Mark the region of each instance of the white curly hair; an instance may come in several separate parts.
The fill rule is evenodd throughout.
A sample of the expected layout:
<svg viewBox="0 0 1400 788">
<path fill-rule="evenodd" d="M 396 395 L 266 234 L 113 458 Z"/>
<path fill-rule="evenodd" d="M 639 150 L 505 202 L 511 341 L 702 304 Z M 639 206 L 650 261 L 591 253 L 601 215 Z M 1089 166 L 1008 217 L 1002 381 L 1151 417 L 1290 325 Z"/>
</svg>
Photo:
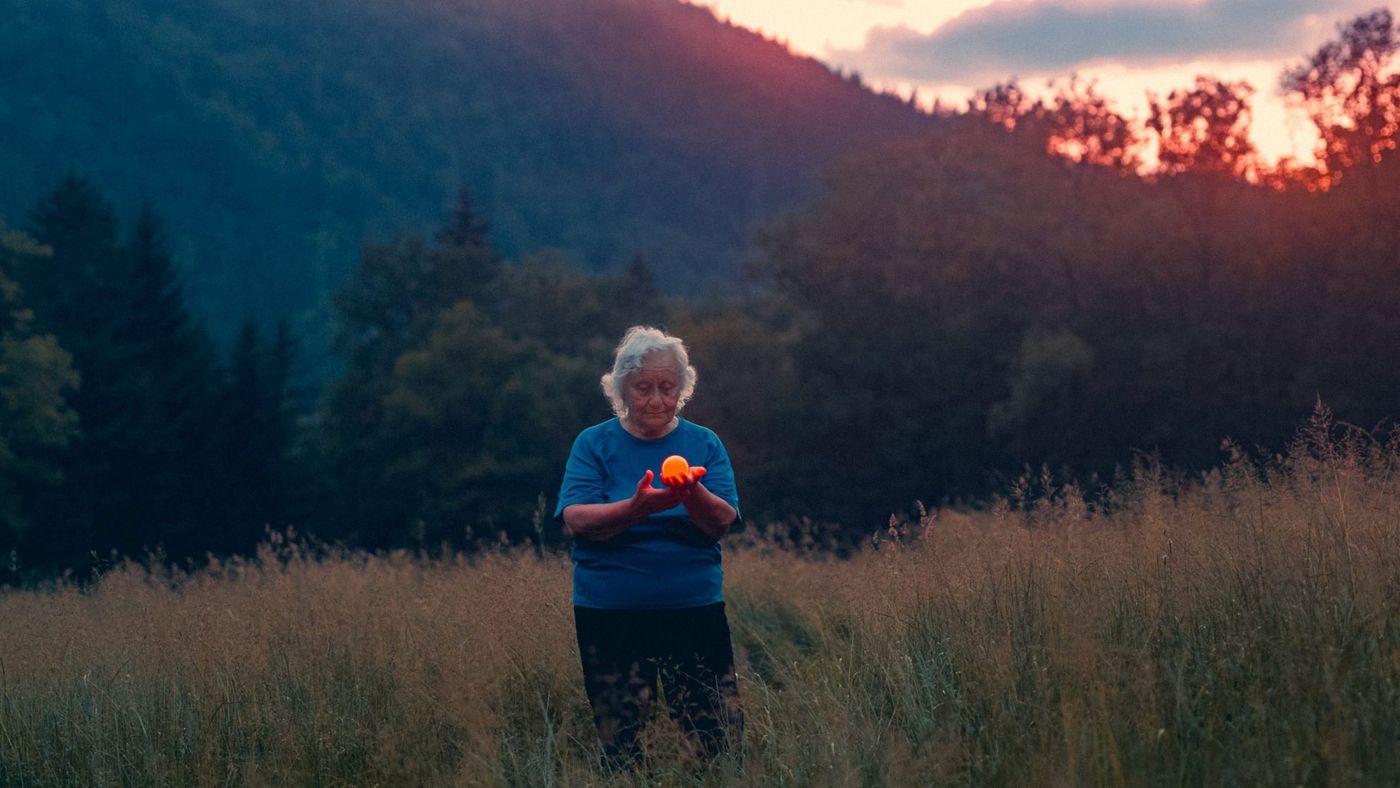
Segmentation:
<svg viewBox="0 0 1400 788">
<path fill-rule="evenodd" d="M 654 327 L 637 325 L 628 329 L 615 350 L 612 370 L 601 377 L 601 386 L 616 415 L 621 418 L 628 415 L 623 391 L 628 376 L 640 369 L 645 357 L 655 352 L 669 352 L 674 358 L 680 370 L 680 389 L 677 410 L 678 414 L 693 394 L 698 376 L 694 367 L 690 365 L 687 350 L 682 340 Z"/>
</svg>

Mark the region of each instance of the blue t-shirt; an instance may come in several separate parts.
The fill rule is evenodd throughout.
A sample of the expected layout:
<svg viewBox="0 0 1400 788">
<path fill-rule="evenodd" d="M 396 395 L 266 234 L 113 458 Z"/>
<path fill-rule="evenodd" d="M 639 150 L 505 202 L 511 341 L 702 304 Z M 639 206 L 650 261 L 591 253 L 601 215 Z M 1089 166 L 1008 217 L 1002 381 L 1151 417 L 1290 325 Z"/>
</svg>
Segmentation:
<svg viewBox="0 0 1400 788">
<path fill-rule="evenodd" d="M 722 601 L 723 574 L 719 541 L 703 533 L 690 519 L 683 505 L 659 512 L 607 541 L 576 539 L 573 543 L 573 602 L 575 606 L 611 609 L 650 609 L 696 607 Z M 566 466 L 555 518 L 561 518 L 564 508 L 573 504 L 608 503 L 631 498 L 647 469 L 654 473 L 653 486 L 659 486 L 660 465 L 670 454 L 685 457 L 690 464 L 706 467 L 702 485 L 738 510 L 738 498 L 731 464 L 724 446 L 713 431 L 681 418 L 669 434 L 649 441 L 629 434 L 616 417 L 583 430 L 575 441 Z"/>
</svg>

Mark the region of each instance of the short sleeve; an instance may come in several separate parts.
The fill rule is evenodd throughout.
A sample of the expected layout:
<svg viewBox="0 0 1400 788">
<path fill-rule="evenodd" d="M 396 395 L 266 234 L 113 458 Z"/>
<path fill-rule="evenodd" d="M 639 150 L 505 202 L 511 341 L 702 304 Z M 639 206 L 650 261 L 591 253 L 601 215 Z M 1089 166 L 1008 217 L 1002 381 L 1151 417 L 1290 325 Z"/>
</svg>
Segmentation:
<svg viewBox="0 0 1400 788">
<path fill-rule="evenodd" d="M 738 520 L 742 519 L 734 473 L 727 451 L 717 435 L 711 432 L 709 437 L 712 445 L 705 464 L 706 474 L 702 482 L 708 490 L 734 507 Z"/>
<path fill-rule="evenodd" d="M 561 519 L 563 510 L 570 505 L 584 503 L 599 503 L 606 502 L 606 472 L 587 431 L 576 438 L 566 464 L 557 507 L 553 517 Z"/>
</svg>

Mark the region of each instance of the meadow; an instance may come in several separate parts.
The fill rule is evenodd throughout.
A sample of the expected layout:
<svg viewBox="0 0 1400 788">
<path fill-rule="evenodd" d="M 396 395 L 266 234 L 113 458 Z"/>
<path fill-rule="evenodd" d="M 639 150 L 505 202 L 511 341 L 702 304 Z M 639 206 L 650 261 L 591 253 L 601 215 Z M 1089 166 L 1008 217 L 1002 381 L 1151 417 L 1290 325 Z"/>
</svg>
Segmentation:
<svg viewBox="0 0 1400 788">
<path fill-rule="evenodd" d="M 930 510 L 915 521 L 894 521 L 851 556 L 836 558 L 815 541 L 755 526 L 729 538 L 726 592 L 748 722 L 740 751 L 705 768 L 687 760 L 671 725 L 652 726 L 647 759 L 635 773 L 607 777 L 593 768 L 594 742 L 573 639 L 567 555 L 504 549 L 479 554 L 361 553 L 315 547 L 275 535 L 255 556 L 182 572 L 151 562 L 123 562 L 98 577 L 0 593 L 0 785 L 937 785 L 1370 785 L 1400 781 L 1400 442 L 1335 425 L 1321 412 L 1285 454 L 1262 459 L 1237 451 L 1206 475 L 1175 474 L 1145 459 L 1101 489 L 1084 490 L 1035 475 L 984 508 Z"/>
</svg>

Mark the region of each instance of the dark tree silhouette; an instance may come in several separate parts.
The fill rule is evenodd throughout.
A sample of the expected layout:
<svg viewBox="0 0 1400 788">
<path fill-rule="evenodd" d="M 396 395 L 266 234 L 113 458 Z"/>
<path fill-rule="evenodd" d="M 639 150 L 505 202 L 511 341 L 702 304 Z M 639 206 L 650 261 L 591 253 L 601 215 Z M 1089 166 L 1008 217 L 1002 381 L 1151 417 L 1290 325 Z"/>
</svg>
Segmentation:
<svg viewBox="0 0 1400 788">
<path fill-rule="evenodd" d="M 1339 40 L 1326 43 L 1304 63 L 1284 72 L 1279 82 L 1283 90 L 1298 97 L 1319 131 L 1318 159 L 1326 175 L 1336 178 L 1354 168 L 1370 169 L 1395 148 L 1400 131 L 1400 71 L 1393 62 L 1400 44 L 1390 10 L 1378 9 L 1339 28 Z"/>
<path fill-rule="evenodd" d="M 1174 90 L 1164 100 L 1154 95 L 1149 96 L 1150 112 L 1147 124 L 1156 134 L 1159 144 L 1160 171 L 1167 174 L 1208 173 L 1240 178 L 1255 174 L 1257 167 L 1257 152 L 1248 132 L 1251 118 L 1248 100 L 1255 90 L 1246 82 L 1227 82 L 1211 76 L 1197 76 L 1194 88 Z"/>
</svg>

